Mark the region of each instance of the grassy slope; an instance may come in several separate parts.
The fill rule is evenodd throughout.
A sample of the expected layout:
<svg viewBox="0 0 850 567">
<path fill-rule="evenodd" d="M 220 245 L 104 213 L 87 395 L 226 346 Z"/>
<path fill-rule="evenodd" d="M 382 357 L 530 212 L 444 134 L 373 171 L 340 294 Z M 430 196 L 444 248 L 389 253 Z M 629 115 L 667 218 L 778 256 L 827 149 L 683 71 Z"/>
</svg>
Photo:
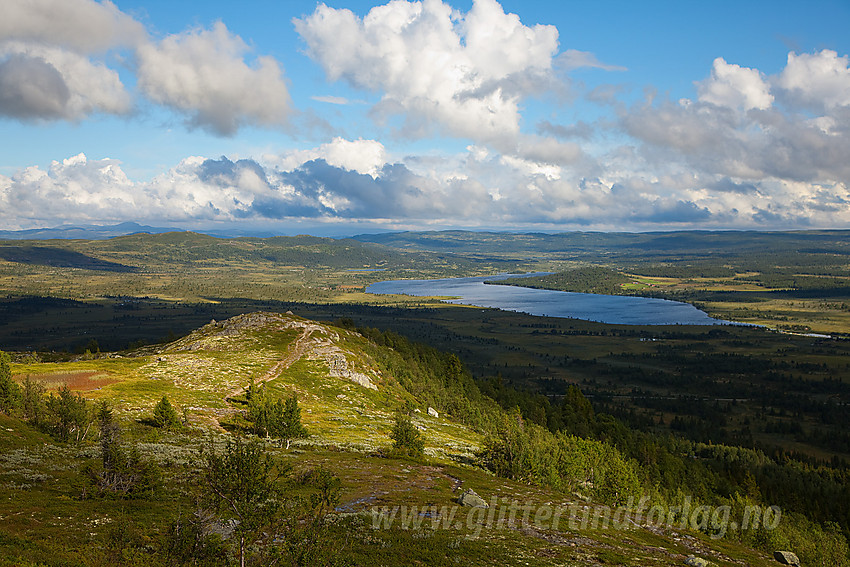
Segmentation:
<svg viewBox="0 0 850 567">
<path fill-rule="evenodd" d="M 27 565 L 27 560 L 48 565 L 111 564 L 105 550 L 116 525 L 128 520 L 144 543 L 156 549 L 163 527 L 182 510 L 193 509 L 189 494 L 197 474 L 197 451 L 211 440 L 217 443 L 228 435 L 215 425 L 240 408 L 225 399 L 253 379 L 260 381 L 281 361 L 290 362 L 266 383 L 272 392 L 298 393 L 304 422 L 312 436 L 288 452 L 270 443 L 267 449 L 303 469 L 323 464 L 341 478 L 343 485 L 342 513 L 366 511 L 373 506 L 450 506 L 460 490 L 471 486 L 486 498 L 497 497 L 526 504 L 581 504 L 574 496 L 498 479 L 478 469 L 456 464 L 481 445 L 481 436 L 444 415 L 430 418 L 423 406 L 413 421 L 424 428 L 428 463 L 424 464 L 377 457 L 374 449 L 390 444 L 387 435 L 393 410 L 406 401 L 417 402 L 375 363 L 378 348 L 358 335 L 288 315 L 243 315 L 227 322 L 208 325 L 174 343 L 128 356 L 55 364 L 15 364 L 12 371 L 19 380 L 28 375 L 55 387 L 64 380 L 90 400 L 111 400 L 125 428 L 125 438 L 137 441 L 143 453 L 156 459 L 163 468 L 170 489 L 149 500 L 80 500 L 82 466 L 99 458 L 92 440 L 78 447 L 58 444 L 20 421 L 0 415 L 0 565 Z M 461 529 L 429 530 L 430 519 L 419 530 L 372 530 L 370 516 L 345 516 L 337 527 L 355 564 L 374 565 L 438 564 L 502 565 L 679 565 L 690 553 L 713 559 L 719 565 L 770 565 L 764 555 L 693 532 L 637 528 L 625 531 L 584 529 L 508 526 L 480 530 L 474 522 L 466 526 L 467 510 L 461 510 Z M 140 423 L 164 393 L 180 408 L 186 408 L 192 428 L 182 433 L 162 433 Z M 331 377 L 325 357 L 328 351 L 345 355 L 349 370 L 370 375 L 378 390 L 367 389 L 346 378 Z M 480 531 L 478 539 L 465 537 Z"/>
</svg>

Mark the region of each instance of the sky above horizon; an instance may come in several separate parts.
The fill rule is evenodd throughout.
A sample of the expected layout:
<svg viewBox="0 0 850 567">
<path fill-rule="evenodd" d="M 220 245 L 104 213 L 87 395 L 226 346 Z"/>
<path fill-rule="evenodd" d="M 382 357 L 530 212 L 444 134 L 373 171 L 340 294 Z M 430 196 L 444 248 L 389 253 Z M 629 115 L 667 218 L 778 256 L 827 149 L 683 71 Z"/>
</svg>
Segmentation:
<svg viewBox="0 0 850 567">
<path fill-rule="evenodd" d="M 0 229 L 12 230 L 76 224 L 113 224 L 126 221 L 194 230 L 236 230 L 283 234 L 347 235 L 380 230 L 491 229 L 556 231 L 577 230 L 760 229 L 849 228 L 850 212 L 850 3 L 846 1 L 568 2 L 495 0 L 351 1 L 184 1 L 4 0 L 0 26 Z"/>
</svg>

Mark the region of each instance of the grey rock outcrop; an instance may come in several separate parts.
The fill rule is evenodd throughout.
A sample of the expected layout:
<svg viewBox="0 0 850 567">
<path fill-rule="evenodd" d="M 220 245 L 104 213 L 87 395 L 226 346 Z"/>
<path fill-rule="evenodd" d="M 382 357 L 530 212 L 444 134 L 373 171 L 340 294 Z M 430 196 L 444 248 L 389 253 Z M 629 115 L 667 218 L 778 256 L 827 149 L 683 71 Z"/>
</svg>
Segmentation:
<svg viewBox="0 0 850 567">
<path fill-rule="evenodd" d="M 464 506 L 479 508 L 489 508 L 489 504 L 472 489 L 469 489 L 462 493 L 458 499 L 458 503 Z"/>
<path fill-rule="evenodd" d="M 793 566 L 800 567 L 801 563 L 797 556 L 793 553 L 788 551 L 774 551 L 774 559 L 781 564 L 785 565 L 789 565 Z"/>
</svg>

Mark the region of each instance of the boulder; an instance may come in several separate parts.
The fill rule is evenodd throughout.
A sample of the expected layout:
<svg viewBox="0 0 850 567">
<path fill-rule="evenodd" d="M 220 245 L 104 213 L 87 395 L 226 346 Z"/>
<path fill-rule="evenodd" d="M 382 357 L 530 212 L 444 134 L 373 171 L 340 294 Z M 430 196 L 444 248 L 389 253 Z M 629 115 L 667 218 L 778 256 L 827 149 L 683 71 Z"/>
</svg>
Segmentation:
<svg viewBox="0 0 850 567">
<path fill-rule="evenodd" d="M 692 555 L 686 558 L 684 564 L 691 567 L 707 567 L 712 564 L 706 560 Z"/>
<path fill-rule="evenodd" d="M 488 503 L 476 493 L 471 488 L 461 494 L 457 502 L 462 505 L 477 508 L 489 508 Z"/>
<path fill-rule="evenodd" d="M 774 556 L 775 560 L 781 564 L 785 565 L 789 565 L 793 566 L 800 567 L 801 564 L 799 559 L 794 553 L 786 551 L 775 551 Z"/>
<path fill-rule="evenodd" d="M 439 416 L 438 411 L 431 407 L 428 407 L 427 412 L 429 416 L 436 418 L 440 417 Z"/>
</svg>

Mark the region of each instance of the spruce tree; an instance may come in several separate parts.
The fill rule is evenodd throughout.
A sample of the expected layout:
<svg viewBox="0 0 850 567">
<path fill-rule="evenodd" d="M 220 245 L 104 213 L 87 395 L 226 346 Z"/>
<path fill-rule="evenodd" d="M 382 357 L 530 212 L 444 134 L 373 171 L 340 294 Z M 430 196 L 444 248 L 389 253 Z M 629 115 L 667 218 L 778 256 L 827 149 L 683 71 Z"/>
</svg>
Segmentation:
<svg viewBox="0 0 850 567">
<path fill-rule="evenodd" d="M 163 395 L 162 399 L 155 405 L 153 412 L 153 422 L 157 427 L 165 429 L 173 429 L 178 427 L 180 423 L 178 415 L 174 408 L 169 401 L 167 396 Z"/>
</svg>

